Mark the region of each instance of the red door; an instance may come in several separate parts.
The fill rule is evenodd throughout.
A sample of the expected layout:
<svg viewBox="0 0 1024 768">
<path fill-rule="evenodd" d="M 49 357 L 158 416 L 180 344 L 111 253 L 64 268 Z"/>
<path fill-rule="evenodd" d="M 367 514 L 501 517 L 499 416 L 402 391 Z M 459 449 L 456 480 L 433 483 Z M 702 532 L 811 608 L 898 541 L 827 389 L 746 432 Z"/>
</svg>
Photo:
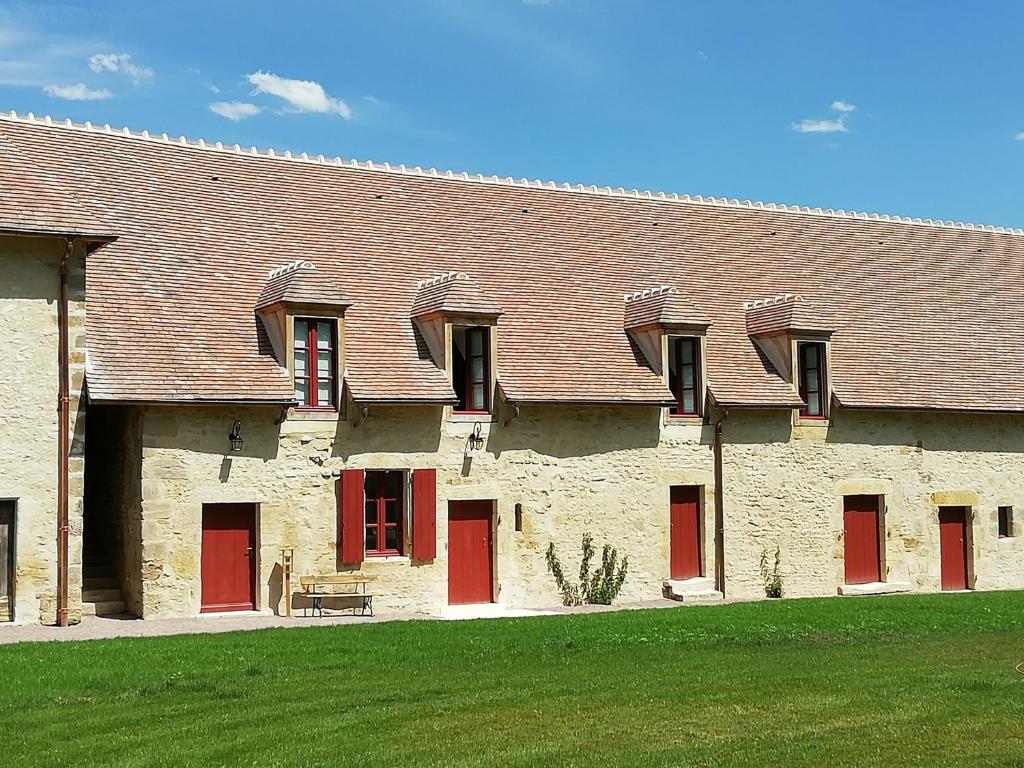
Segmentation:
<svg viewBox="0 0 1024 768">
<path fill-rule="evenodd" d="M 208 504 L 203 506 L 201 562 L 201 612 L 255 610 L 255 550 L 256 538 L 255 533 L 256 507 L 252 504 Z"/>
<path fill-rule="evenodd" d="M 493 599 L 492 535 L 491 531 L 492 501 L 453 501 L 449 503 L 448 549 L 449 571 L 449 604 L 490 603 Z"/>
<path fill-rule="evenodd" d="M 941 589 L 946 590 L 962 590 L 967 588 L 967 507 L 946 507 L 939 509 L 941 578 Z"/>
<path fill-rule="evenodd" d="M 700 486 L 673 486 L 670 490 L 670 570 L 671 578 L 677 580 L 693 578 L 701 576 L 700 540 Z"/>
<path fill-rule="evenodd" d="M 845 584 L 881 582 L 879 536 L 879 497 L 872 495 L 855 495 L 844 497 L 844 550 Z"/>
</svg>

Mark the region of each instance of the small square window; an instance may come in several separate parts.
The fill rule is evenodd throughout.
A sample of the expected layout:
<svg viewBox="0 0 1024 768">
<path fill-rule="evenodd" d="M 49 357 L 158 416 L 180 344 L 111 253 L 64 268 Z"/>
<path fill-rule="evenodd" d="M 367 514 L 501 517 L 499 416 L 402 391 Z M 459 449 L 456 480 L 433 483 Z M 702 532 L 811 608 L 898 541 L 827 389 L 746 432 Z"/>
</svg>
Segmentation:
<svg viewBox="0 0 1024 768">
<path fill-rule="evenodd" d="M 998 509 L 998 538 L 1009 538 L 1014 536 L 1013 515 L 1013 506 L 1000 506 Z"/>
</svg>

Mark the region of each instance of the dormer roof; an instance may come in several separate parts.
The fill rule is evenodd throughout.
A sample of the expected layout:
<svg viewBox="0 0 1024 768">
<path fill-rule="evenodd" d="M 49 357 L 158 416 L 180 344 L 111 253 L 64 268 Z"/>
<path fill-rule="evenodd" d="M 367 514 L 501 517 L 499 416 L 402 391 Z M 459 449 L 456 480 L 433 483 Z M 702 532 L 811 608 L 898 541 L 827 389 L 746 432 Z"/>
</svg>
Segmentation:
<svg viewBox="0 0 1024 768">
<path fill-rule="evenodd" d="M 835 330 L 835 324 L 831 314 L 824 308 L 809 301 L 800 295 L 787 293 L 744 303 L 747 333 L 752 337 L 759 337 L 786 334 L 802 334 L 831 335 Z"/>
<path fill-rule="evenodd" d="M 682 295 L 675 288 L 668 286 L 661 286 L 656 288 L 640 291 L 625 295 L 624 328 L 628 331 L 660 325 L 663 329 L 684 328 L 692 330 L 705 330 L 711 323 L 710 318 L 694 304 L 692 300 Z"/>
<path fill-rule="evenodd" d="M 260 311 L 275 305 L 295 305 L 337 310 L 342 314 L 353 302 L 330 279 L 318 272 L 310 261 L 297 260 L 271 270 L 266 284 L 256 304 L 256 310 Z"/>
<path fill-rule="evenodd" d="M 435 315 L 484 317 L 495 319 L 502 314 L 502 308 L 463 272 L 450 271 L 417 283 L 417 289 L 410 315 L 414 319 Z"/>
</svg>

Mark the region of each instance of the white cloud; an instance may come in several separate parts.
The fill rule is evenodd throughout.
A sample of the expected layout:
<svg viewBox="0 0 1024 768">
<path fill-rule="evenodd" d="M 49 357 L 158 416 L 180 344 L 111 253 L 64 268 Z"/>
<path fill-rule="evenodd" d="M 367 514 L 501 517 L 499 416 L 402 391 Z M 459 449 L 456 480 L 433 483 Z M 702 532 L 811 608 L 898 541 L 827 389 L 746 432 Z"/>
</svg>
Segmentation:
<svg viewBox="0 0 1024 768">
<path fill-rule="evenodd" d="M 235 101 L 228 102 L 214 102 L 209 105 L 209 109 L 216 114 L 236 122 L 259 114 L 263 108 L 257 105 L 251 103 Z"/>
<path fill-rule="evenodd" d="M 805 119 L 797 123 L 792 123 L 791 126 L 794 131 L 801 133 L 825 133 L 848 132 L 844 122 L 844 117 L 842 116 L 833 120 L 823 120 Z"/>
<path fill-rule="evenodd" d="M 289 107 L 284 111 L 336 114 L 347 120 L 351 118 L 351 109 L 345 101 L 329 96 L 320 84 L 315 82 L 282 78 L 267 72 L 258 71 L 247 76 L 248 81 L 255 87 L 255 92 L 276 96 L 288 103 Z"/>
<path fill-rule="evenodd" d="M 154 74 L 152 69 L 134 63 L 130 54 L 124 53 L 117 54 L 111 53 L 98 53 L 89 57 L 88 64 L 91 70 L 98 73 L 107 72 L 119 73 L 128 77 L 137 85 L 153 78 Z"/>
<path fill-rule="evenodd" d="M 105 89 L 91 90 L 83 83 L 64 85 L 50 84 L 43 86 L 43 90 L 49 97 L 78 101 L 102 100 L 111 98 L 113 94 L 109 91 Z"/>
<path fill-rule="evenodd" d="M 1024 132 L 1018 132 L 1015 136 L 1015 140 L 1020 141 L 1024 141 Z"/>
<path fill-rule="evenodd" d="M 835 100 L 830 106 L 832 110 L 840 113 L 838 117 L 833 119 L 820 119 L 806 118 L 797 123 L 791 123 L 792 130 L 801 133 L 839 133 L 848 132 L 845 122 L 847 117 L 856 110 L 856 106 L 841 100 Z"/>
</svg>

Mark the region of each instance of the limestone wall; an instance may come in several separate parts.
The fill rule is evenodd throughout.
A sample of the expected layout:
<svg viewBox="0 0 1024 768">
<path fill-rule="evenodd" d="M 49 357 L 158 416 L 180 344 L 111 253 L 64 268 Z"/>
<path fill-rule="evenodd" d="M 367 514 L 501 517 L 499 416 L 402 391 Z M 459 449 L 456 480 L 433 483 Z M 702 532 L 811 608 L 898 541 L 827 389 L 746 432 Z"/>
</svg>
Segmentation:
<svg viewBox="0 0 1024 768">
<path fill-rule="evenodd" d="M 58 328 L 59 262 L 65 246 L 61 239 L 0 236 L 0 404 L 0 497 L 17 500 L 15 619 L 18 623 L 55 622 L 56 609 Z M 81 397 L 85 360 L 85 260 L 80 248 L 70 263 L 69 357 L 71 368 L 71 418 L 69 508 L 69 621 L 78 621 L 81 614 L 81 545 L 85 418 Z"/>
<path fill-rule="evenodd" d="M 376 407 L 358 427 L 346 421 L 290 418 L 279 426 L 277 408 L 147 407 L 143 420 L 142 559 L 144 616 L 194 615 L 200 609 L 200 515 L 204 502 L 259 503 L 260 610 L 277 610 L 280 605 L 280 551 L 294 548 L 296 573 L 328 573 L 336 571 L 336 476 L 343 467 L 438 469 L 438 557 L 433 563 L 413 564 L 407 558 L 367 559 L 361 571 L 377 576 L 378 610 L 440 611 L 447 603 L 446 502 L 456 499 L 493 499 L 496 503 L 496 600 L 514 606 L 547 606 L 559 600 L 543 554 L 553 540 L 568 572 L 576 570 L 582 533 L 590 530 L 598 547 L 606 540 L 630 558 L 630 570 L 622 600 L 659 597 L 669 568 L 669 485 L 704 485 L 706 572 L 713 571 L 713 427 L 663 424 L 656 409 L 525 407 L 515 421 L 485 425 L 486 448 L 467 454 L 464 448 L 473 423 L 442 422 L 441 409 L 429 407 Z M 789 412 L 732 411 L 725 422 L 724 475 L 727 589 L 731 596 L 755 597 L 764 595 L 758 565 L 762 554 L 780 548 L 786 595 L 834 595 L 842 581 L 842 494 L 877 493 L 886 495 L 886 577 L 926 591 L 939 589 L 937 506 L 945 494 L 976 499 L 973 538 L 977 589 L 1024 588 L 1024 550 L 1019 539 L 996 540 L 995 509 L 1002 503 L 1024 508 L 1023 420 L 1013 417 L 837 413 L 830 429 L 793 427 Z M 234 418 L 241 421 L 245 446 L 240 455 L 229 455 L 227 435 Z M 523 532 L 514 531 L 514 504 L 524 509 Z"/>
</svg>

